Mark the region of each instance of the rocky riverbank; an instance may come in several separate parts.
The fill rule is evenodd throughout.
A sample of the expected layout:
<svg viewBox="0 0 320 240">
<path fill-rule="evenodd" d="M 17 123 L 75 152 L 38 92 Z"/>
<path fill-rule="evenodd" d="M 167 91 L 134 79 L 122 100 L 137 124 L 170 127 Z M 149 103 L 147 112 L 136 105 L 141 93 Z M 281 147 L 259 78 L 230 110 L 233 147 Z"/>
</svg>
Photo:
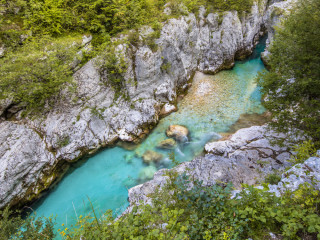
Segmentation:
<svg viewBox="0 0 320 240">
<path fill-rule="evenodd" d="M 185 172 L 193 179 L 202 180 L 204 185 L 213 185 L 222 182 L 227 183 L 231 181 L 236 188 L 240 188 L 243 183 L 251 185 L 257 183 L 267 175 L 277 170 L 283 170 L 291 164 L 288 161 L 292 153 L 289 151 L 288 147 L 281 147 L 277 145 L 272 145 L 270 141 L 281 138 L 285 138 L 285 136 L 270 132 L 265 125 L 263 126 L 255 126 L 239 130 L 234 134 L 229 137 L 229 139 L 206 144 L 205 149 L 206 153 L 204 156 L 198 157 L 192 161 L 183 163 L 171 170 L 163 169 L 154 174 L 154 179 L 146 183 L 134 187 L 129 190 L 129 200 L 131 205 L 139 203 L 140 201 L 149 202 L 148 194 L 152 193 L 158 186 L 163 186 L 167 180 L 166 171 L 175 171 L 181 174 Z"/>
<path fill-rule="evenodd" d="M 1 105 L 0 114 L 2 118 L 0 125 L 0 209 L 9 204 L 18 207 L 37 199 L 43 191 L 51 186 L 66 170 L 70 163 L 88 154 L 92 154 L 103 147 L 114 144 L 117 140 L 126 141 L 140 141 L 158 121 L 163 105 L 169 103 L 175 103 L 179 91 L 185 91 L 189 87 L 188 83 L 196 71 L 213 73 L 225 68 L 232 68 L 235 58 L 242 58 L 251 53 L 254 46 L 266 28 L 268 6 L 266 1 L 258 1 L 261 3 L 253 5 L 251 13 L 241 17 L 235 12 L 226 12 L 222 17 L 213 13 L 206 15 L 204 8 L 200 12 L 198 17 L 192 14 L 176 19 L 170 19 L 162 28 L 160 38 L 155 41 L 159 48 L 154 52 L 146 45 L 131 46 L 123 44 L 118 46 L 118 50 L 124 53 L 128 68 L 124 77 L 126 82 L 125 86 L 130 100 L 121 99 L 114 100 L 115 91 L 102 83 L 102 78 L 94 59 L 90 61 L 73 75 L 78 89 L 72 94 L 65 92 L 56 106 L 45 114 L 32 118 L 22 119 L 19 110 L 16 106 L 8 104 Z M 150 29 L 142 29 L 140 33 L 154 31 Z M 170 63 L 170 68 L 164 67 Z"/>
<path fill-rule="evenodd" d="M 192 161 L 183 163 L 171 170 L 163 169 L 155 173 L 153 180 L 147 182 L 129 189 L 129 197 L 130 205 L 127 211 L 131 210 L 132 206 L 143 203 L 151 203 L 149 195 L 155 191 L 158 186 L 162 187 L 168 182 L 168 171 L 174 171 L 180 174 L 185 173 L 192 179 L 202 181 L 204 186 L 211 186 L 215 184 L 227 183 L 232 182 L 235 188 L 241 190 L 241 184 L 253 185 L 258 183 L 268 175 L 276 171 L 283 172 L 280 182 L 276 185 L 269 185 L 270 191 L 274 192 L 278 195 L 287 189 L 296 190 L 300 184 L 307 182 L 320 190 L 320 151 L 318 151 L 317 157 L 312 157 L 308 159 L 302 164 L 298 164 L 286 171 L 284 170 L 292 165 L 290 158 L 293 153 L 289 150 L 288 146 L 282 147 L 272 144 L 273 140 L 285 139 L 285 135 L 272 132 L 265 126 L 255 126 L 239 130 L 228 139 L 206 144 L 205 148 L 206 152 L 205 156 L 198 157 Z M 237 189 L 234 193 L 240 192 Z"/>
</svg>

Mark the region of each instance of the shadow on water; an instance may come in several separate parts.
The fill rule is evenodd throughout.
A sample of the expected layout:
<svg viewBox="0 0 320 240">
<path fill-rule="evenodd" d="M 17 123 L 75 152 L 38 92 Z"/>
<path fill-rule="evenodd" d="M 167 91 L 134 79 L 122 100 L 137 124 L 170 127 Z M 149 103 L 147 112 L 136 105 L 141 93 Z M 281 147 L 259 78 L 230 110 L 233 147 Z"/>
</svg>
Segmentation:
<svg viewBox="0 0 320 240">
<path fill-rule="evenodd" d="M 92 211 L 88 199 L 89 197 L 100 216 L 108 209 L 112 209 L 117 214 L 121 213 L 127 206 L 128 189 L 153 177 L 154 172 L 161 168 L 171 168 L 172 164 L 169 159 L 169 154 L 174 151 L 176 158 L 179 162 L 190 161 L 196 156 L 201 154 L 206 143 L 213 140 L 218 140 L 221 136 L 235 131 L 241 128 L 264 123 L 265 117 L 260 115 L 266 110 L 261 106 L 261 94 L 255 83 L 255 77 L 258 72 L 264 69 L 263 63 L 259 57 L 264 48 L 266 38 L 263 38 L 257 46 L 253 54 L 246 60 L 237 62 L 232 70 L 223 71 L 213 75 L 208 75 L 196 72 L 192 85 L 187 94 L 178 104 L 178 111 L 162 119 L 159 123 L 142 143 L 138 145 L 119 144 L 124 148 L 118 146 L 106 149 L 87 159 L 79 161 L 71 166 L 68 172 L 57 185 L 50 190 L 47 194 L 32 206 L 40 216 L 57 215 L 57 229 L 63 223 L 67 225 L 75 224 L 78 216 L 87 215 Z M 179 143 L 174 150 L 167 150 L 158 148 L 158 144 L 163 140 L 168 139 L 165 132 L 170 124 L 176 124 L 186 126 L 190 132 L 188 138 L 183 143 Z M 153 164 L 145 164 L 141 157 L 148 149 L 162 155 L 162 160 Z"/>
</svg>

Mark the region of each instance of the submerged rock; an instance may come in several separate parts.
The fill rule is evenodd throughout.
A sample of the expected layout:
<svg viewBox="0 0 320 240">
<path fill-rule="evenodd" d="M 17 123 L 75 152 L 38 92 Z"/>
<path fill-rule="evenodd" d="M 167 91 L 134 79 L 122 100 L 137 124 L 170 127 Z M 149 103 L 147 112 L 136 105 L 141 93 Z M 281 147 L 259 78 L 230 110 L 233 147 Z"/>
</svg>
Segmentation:
<svg viewBox="0 0 320 240">
<path fill-rule="evenodd" d="M 176 141 L 174 139 L 170 138 L 171 139 L 167 139 L 160 142 L 157 147 L 159 148 L 168 149 L 172 149 L 176 148 Z"/>
<path fill-rule="evenodd" d="M 140 171 L 139 176 L 139 180 L 143 182 L 149 180 L 153 178 L 154 174 L 157 170 L 158 169 L 154 166 L 149 166 L 144 168 Z"/>
<path fill-rule="evenodd" d="M 178 125 L 170 125 L 166 131 L 167 136 L 176 139 L 177 141 L 184 142 L 188 141 L 188 137 L 189 131 L 186 127 Z"/>
<path fill-rule="evenodd" d="M 155 163 L 159 163 L 163 158 L 164 156 L 162 154 L 149 150 L 148 150 L 143 154 L 142 159 L 143 157 L 143 162 L 147 164 Z"/>
<path fill-rule="evenodd" d="M 125 155 L 125 160 L 127 164 L 128 162 L 128 164 L 132 163 L 133 159 L 135 154 L 133 153 L 129 153 Z"/>
</svg>

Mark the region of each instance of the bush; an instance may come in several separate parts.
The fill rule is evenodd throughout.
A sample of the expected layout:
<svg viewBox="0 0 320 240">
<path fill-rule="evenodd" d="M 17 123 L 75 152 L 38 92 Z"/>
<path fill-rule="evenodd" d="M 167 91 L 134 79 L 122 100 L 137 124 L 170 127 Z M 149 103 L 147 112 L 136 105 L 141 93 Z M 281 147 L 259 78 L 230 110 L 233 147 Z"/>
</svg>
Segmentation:
<svg viewBox="0 0 320 240">
<path fill-rule="evenodd" d="M 274 185 L 279 183 L 281 180 L 281 174 L 279 172 L 276 172 L 272 173 L 266 176 L 264 180 L 266 183 Z"/>
<path fill-rule="evenodd" d="M 230 184 L 225 185 L 203 186 L 202 182 L 190 180 L 186 175 L 179 176 L 175 173 L 171 173 L 169 182 L 159 190 L 152 194 L 153 206 L 145 205 L 134 207 L 132 212 L 123 216 L 115 222 L 109 210 L 99 221 L 94 215 L 81 219 L 75 228 L 63 233 L 66 239 L 78 239 L 82 236 L 88 239 L 194 239 L 246 239 L 250 237 L 257 239 L 266 239 L 270 232 L 288 239 L 294 239 L 308 237 L 320 237 L 320 212 L 318 206 L 320 202 L 319 191 L 314 189 L 309 185 L 301 185 L 299 189 L 294 192 L 286 192 L 282 197 L 277 197 L 273 194 L 250 186 L 245 186 L 247 190 L 240 193 L 240 198 L 230 199 L 232 188 Z"/>
<path fill-rule="evenodd" d="M 244 12 L 250 12 L 251 8 L 253 4 L 253 0 L 209 0 L 207 1 L 211 9 L 213 9 L 217 11 L 227 11 L 234 10 L 241 14 Z"/>
<path fill-rule="evenodd" d="M 302 130 L 302 135 L 306 135 L 312 137 L 314 141 L 320 141 L 320 80 L 320 56 L 314 53 L 320 52 L 320 34 L 319 30 L 320 2 L 317 0 L 300 0 L 289 16 L 287 16 L 281 27 L 278 28 L 272 44 L 270 48 L 270 56 L 268 62 L 271 70 L 260 75 L 258 79 L 259 83 L 262 88 L 262 92 L 265 96 L 264 106 L 271 112 L 274 120 L 271 125 L 275 131 L 289 133 L 294 129 Z"/>
<path fill-rule="evenodd" d="M 54 98 L 58 96 L 61 90 L 67 86 L 71 81 L 73 64 L 77 55 L 76 53 L 79 49 L 81 39 L 75 37 L 71 38 L 64 38 L 56 40 L 45 38 L 25 44 L 20 50 L 10 54 L 6 58 L 0 59 L 0 99 L 11 98 L 14 103 L 22 103 L 26 106 L 28 110 L 35 109 L 41 109 L 46 103 L 50 104 Z"/>
<path fill-rule="evenodd" d="M 306 141 L 304 141 L 304 142 L 293 147 L 292 152 L 293 150 L 294 154 L 289 161 L 290 162 L 294 163 L 292 164 L 297 164 L 302 163 L 307 159 L 316 155 L 317 151 L 317 150 L 314 143 L 310 140 Z"/>
<path fill-rule="evenodd" d="M 51 218 L 44 218 L 35 216 L 35 215 L 27 217 L 24 219 L 21 218 L 21 212 L 14 212 L 10 211 L 8 207 L 1 211 L 0 212 L 0 240 L 17 239 L 17 240 L 38 239 L 49 240 L 53 239 L 56 235 L 54 232 L 54 220 Z"/>
<path fill-rule="evenodd" d="M 106 85 L 110 85 L 114 89 L 115 93 L 115 99 L 116 101 L 121 94 L 125 98 L 127 93 L 122 89 L 125 89 L 125 82 L 124 75 L 127 69 L 127 64 L 121 51 L 117 51 L 116 47 L 118 43 L 114 42 L 107 45 L 103 53 L 99 57 L 96 62 L 96 64 L 100 71 L 102 78 Z"/>
</svg>

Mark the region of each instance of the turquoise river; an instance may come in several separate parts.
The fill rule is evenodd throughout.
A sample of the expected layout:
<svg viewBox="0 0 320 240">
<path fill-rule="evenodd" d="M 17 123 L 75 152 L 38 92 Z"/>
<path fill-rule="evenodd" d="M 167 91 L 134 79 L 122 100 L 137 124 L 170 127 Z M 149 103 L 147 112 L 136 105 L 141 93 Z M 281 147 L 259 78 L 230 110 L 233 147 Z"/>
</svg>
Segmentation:
<svg viewBox="0 0 320 240">
<path fill-rule="evenodd" d="M 236 129 L 236 123 L 243 122 L 246 118 L 251 119 L 256 118 L 264 112 L 261 102 L 261 95 L 255 81 L 258 72 L 265 68 L 260 58 L 260 54 L 264 48 L 264 44 L 262 40 L 257 46 L 252 56 L 244 61 L 238 61 L 232 70 L 222 71 L 214 75 L 207 75 L 197 72 L 188 93 L 178 104 L 178 111 L 162 119 L 152 132 L 141 144 L 130 150 L 120 147 L 109 148 L 88 159 L 75 164 L 57 185 L 45 196 L 32 206 L 38 216 L 56 216 L 57 228 L 64 224 L 66 228 L 75 223 L 80 215 L 93 214 L 88 198 L 92 203 L 97 214 L 101 215 L 108 209 L 112 209 L 116 215 L 124 211 L 128 205 L 128 189 L 149 179 L 158 168 L 170 168 L 171 163 L 168 157 L 169 151 L 161 150 L 156 147 L 160 141 L 166 139 L 165 131 L 170 124 L 177 124 L 186 126 L 190 132 L 189 140 L 175 149 L 175 156 L 180 162 L 192 160 L 196 156 L 202 154 L 204 146 L 207 142 L 219 139 L 223 135 Z M 157 166 L 148 166 L 143 163 L 141 156 L 146 150 L 153 150 L 163 154 L 165 159 Z"/>
</svg>

